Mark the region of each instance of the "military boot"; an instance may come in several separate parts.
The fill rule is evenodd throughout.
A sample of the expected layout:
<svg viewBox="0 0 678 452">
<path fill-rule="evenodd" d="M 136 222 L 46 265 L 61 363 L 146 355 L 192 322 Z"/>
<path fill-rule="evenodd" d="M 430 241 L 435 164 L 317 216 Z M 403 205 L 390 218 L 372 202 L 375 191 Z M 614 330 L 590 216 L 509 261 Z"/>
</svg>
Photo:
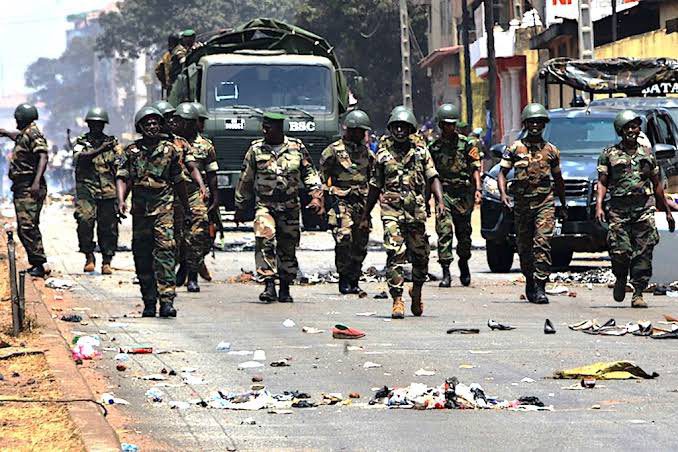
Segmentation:
<svg viewBox="0 0 678 452">
<path fill-rule="evenodd" d="M 620 271 L 619 273 L 615 274 L 616 279 L 613 290 L 613 297 L 615 301 L 619 302 L 623 302 L 625 298 L 627 279 L 628 269 L 624 272 Z"/>
<path fill-rule="evenodd" d="M 354 294 L 356 294 L 362 297 L 367 295 L 359 285 L 359 276 L 355 276 L 351 278 L 350 277 L 349 283 L 350 289 L 349 293 Z"/>
<path fill-rule="evenodd" d="M 638 291 L 636 290 L 633 295 L 632 298 L 632 302 L 631 304 L 632 308 L 648 308 L 648 303 L 644 300 L 643 296 L 642 291 Z"/>
<path fill-rule="evenodd" d="M 278 300 L 278 296 L 276 292 L 275 281 L 271 278 L 265 280 L 265 288 L 263 292 L 259 296 L 259 300 L 268 303 L 270 303 Z"/>
<path fill-rule="evenodd" d="M 470 270 L 468 264 L 468 259 L 461 259 L 458 261 L 458 265 L 460 272 L 460 281 L 463 286 L 469 286 L 471 282 L 471 277 Z"/>
<path fill-rule="evenodd" d="M 177 315 L 177 311 L 174 307 L 172 302 L 161 302 L 160 304 L 159 317 L 163 318 L 176 317 Z"/>
<path fill-rule="evenodd" d="M 392 319 L 404 319 L 405 315 L 405 306 L 401 296 L 396 296 L 393 298 L 392 315 L 391 315 Z"/>
<path fill-rule="evenodd" d="M 423 283 L 414 283 L 412 287 L 409 290 L 409 294 L 411 298 L 411 311 L 414 316 L 421 316 L 423 313 L 424 305 L 422 299 L 422 291 Z"/>
<path fill-rule="evenodd" d="M 350 294 L 351 292 L 351 286 L 348 277 L 344 275 L 340 275 L 339 278 L 338 284 L 339 292 L 342 294 Z"/>
<path fill-rule="evenodd" d="M 209 270 L 206 266 L 205 262 L 203 262 L 198 272 L 199 276 L 205 280 L 205 281 L 210 282 L 212 281 L 212 276 Z"/>
<path fill-rule="evenodd" d="M 290 281 L 288 280 L 281 279 L 280 284 L 280 290 L 279 294 L 278 301 L 282 303 L 291 303 L 294 301 L 292 296 L 290 294 Z"/>
<path fill-rule="evenodd" d="M 35 277 L 44 278 L 46 274 L 46 271 L 43 265 L 34 265 L 27 270 L 27 272 L 30 276 Z"/>
<path fill-rule="evenodd" d="M 198 273 L 196 272 L 189 272 L 188 274 L 188 278 L 187 291 L 190 292 L 195 293 L 200 292 L 200 288 L 198 284 L 197 277 L 198 279 Z"/>
<path fill-rule="evenodd" d="M 185 284 L 188 272 L 187 265 L 183 262 L 179 264 L 179 267 L 176 273 L 176 286 L 179 287 L 183 286 Z"/>
<path fill-rule="evenodd" d="M 526 276 L 525 289 L 525 294 L 526 298 L 529 303 L 534 303 L 535 301 L 535 290 L 536 290 L 534 278 L 531 276 Z"/>
<path fill-rule="evenodd" d="M 533 303 L 538 304 L 548 304 L 549 300 L 547 296 L 545 291 L 545 287 L 546 281 L 537 279 L 535 282 L 535 287 L 536 285 L 534 299 Z"/>
<path fill-rule="evenodd" d="M 144 300 L 144 308 L 142 313 L 142 317 L 155 317 L 156 315 L 156 301 L 154 300 L 150 301 Z"/>
<path fill-rule="evenodd" d="M 104 275 L 108 275 L 112 274 L 112 269 L 111 265 L 112 257 L 110 256 L 103 256 L 102 263 L 101 273 Z"/>
<path fill-rule="evenodd" d="M 95 268 L 95 257 L 93 253 L 86 253 L 86 261 L 83 270 L 85 273 L 89 273 L 94 272 Z"/>
<path fill-rule="evenodd" d="M 442 273 L 443 275 L 442 279 L 439 284 L 439 287 L 445 288 L 449 288 L 451 285 L 451 276 L 449 266 L 449 264 L 441 264 Z"/>
</svg>

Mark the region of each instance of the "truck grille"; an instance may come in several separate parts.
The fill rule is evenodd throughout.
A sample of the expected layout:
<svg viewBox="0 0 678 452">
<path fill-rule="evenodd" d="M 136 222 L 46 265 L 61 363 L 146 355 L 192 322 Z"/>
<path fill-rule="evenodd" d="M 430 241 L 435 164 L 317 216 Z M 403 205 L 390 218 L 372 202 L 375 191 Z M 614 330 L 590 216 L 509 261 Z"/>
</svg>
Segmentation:
<svg viewBox="0 0 678 452">
<path fill-rule="evenodd" d="M 577 198 L 582 197 L 589 197 L 590 182 L 586 179 L 564 179 L 565 189 L 565 193 L 567 198 L 573 197 Z"/>
</svg>

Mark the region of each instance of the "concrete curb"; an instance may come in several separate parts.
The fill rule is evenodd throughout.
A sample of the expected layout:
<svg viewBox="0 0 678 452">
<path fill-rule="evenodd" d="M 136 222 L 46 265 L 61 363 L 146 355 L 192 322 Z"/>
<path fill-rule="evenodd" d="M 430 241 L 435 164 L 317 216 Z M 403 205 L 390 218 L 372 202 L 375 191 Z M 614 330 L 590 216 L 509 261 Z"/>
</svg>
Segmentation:
<svg viewBox="0 0 678 452">
<path fill-rule="evenodd" d="M 52 318 L 49 310 L 43 300 L 35 282 L 29 279 L 25 285 L 27 306 L 32 305 L 39 324 L 42 329 L 40 337 L 40 344 L 44 351 L 49 368 L 58 382 L 65 399 L 86 399 L 97 400 L 84 377 L 81 375 L 72 359 L 69 346 L 57 324 Z M 70 416 L 77 428 L 87 451 L 121 451 L 119 437 L 103 415 L 100 407 L 90 402 L 73 402 L 67 404 Z"/>
</svg>

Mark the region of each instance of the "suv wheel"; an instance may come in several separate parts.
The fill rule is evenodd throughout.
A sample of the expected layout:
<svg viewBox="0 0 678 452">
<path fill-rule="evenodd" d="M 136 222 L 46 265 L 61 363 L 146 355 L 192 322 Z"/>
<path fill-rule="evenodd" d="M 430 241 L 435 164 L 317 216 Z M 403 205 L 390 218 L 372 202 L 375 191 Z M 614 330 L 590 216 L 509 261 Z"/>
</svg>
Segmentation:
<svg viewBox="0 0 678 452">
<path fill-rule="evenodd" d="M 557 269 L 566 269 L 568 268 L 573 257 L 573 250 L 552 250 L 552 268 Z"/>
<path fill-rule="evenodd" d="M 486 254 L 487 260 L 490 270 L 494 273 L 506 273 L 510 271 L 513 263 L 514 250 L 511 244 L 505 241 L 500 242 L 487 240 L 486 245 Z"/>
</svg>

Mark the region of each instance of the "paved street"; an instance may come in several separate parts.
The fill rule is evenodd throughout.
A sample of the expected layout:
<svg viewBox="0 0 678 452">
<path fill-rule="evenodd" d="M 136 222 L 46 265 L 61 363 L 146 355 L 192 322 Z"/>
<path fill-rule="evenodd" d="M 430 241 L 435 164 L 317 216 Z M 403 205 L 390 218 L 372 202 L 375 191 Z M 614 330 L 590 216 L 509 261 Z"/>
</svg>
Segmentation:
<svg viewBox="0 0 678 452">
<path fill-rule="evenodd" d="M 94 333 L 105 329 L 104 348 L 143 342 L 173 353 L 131 356 L 126 373 L 116 371 L 113 351 L 106 351 L 96 367 L 110 380 L 111 390 L 131 403 L 119 409 L 132 421 L 128 428 L 146 436 L 166 450 L 285 449 L 361 450 L 506 449 L 620 449 L 669 450 L 677 447 L 673 430 L 678 409 L 678 350 L 673 342 L 637 337 L 601 337 L 568 330 L 566 324 L 582 320 L 615 318 L 618 324 L 644 319 L 659 321 L 664 313 L 678 314 L 678 304 L 674 298 L 648 296 L 650 309 L 640 312 L 613 301 L 606 287 L 573 287 L 578 297 L 552 297 L 550 306 L 534 306 L 518 299 L 523 287 L 515 282 L 518 272 L 500 276 L 488 273 L 482 248 L 473 252 L 473 287 L 438 288 L 434 281 L 425 285 L 426 314 L 420 319 L 408 315 L 404 321 L 390 321 L 390 301 L 371 298 L 386 288 L 386 283 L 364 284 L 370 297 L 339 296 L 335 285 L 293 286 L 294 304 L 260 304 L 256 298 L 262 287 L 254 284 L 228 284 L 226 278 L 254 268 L 253 252 L 219 252 L 207 262 L 217 281 L 201 284 L 201 294 L 189 294 L 181 287 L 177 300 L 179 315 L 175 320 L 141 319 L 138 286 L 133 285 L 133 264 L 131 252 L 120 252 L 113 262 L 117 270 L 112 276 L 82 275 L 83 257 L 78 254 L 72 208 L 51 204 L 43 215 L 42 227 L 51 267 L 76 282 L 76 305 L 99 317 L 71 328 Z M 389 410 L 364 407 L 376 387 L 405 386 L 417 381 L 436 386 L 454 375 L 463 383 L 480 383 L 488 395 L 510 400 L 522 396 L 536 396 L 555 409 L 551 412 Z M 170 410 L 168 400 L 208 399 L 217 391 L 242 391 L 249 388 L 253 374 L 263 375 L 265 385 L 273 392 L 300 390 L 320 401 L 320 392 L 361 393 L 352 406 L 322 406 L 316 409 L 293 409 L 293 414 L 208 409 L 194 406 L 184 411 Z M 575 391 L 561 389 L 578 381 L 549 379 L 554 371 L 597 361 L 633 360 L 647 371 L 661 374 L 655 380 L 598 382 L 596 389 Z M 298 257 L 304 272 L 333 269 L 332 239 L 328 233 L 304 233 Z M 184 386 L 178 376 L 169 379 L 164 403 L 149 403 L 143 395 L 154 383 L 132 377 L 161 372 L 161 368 L 180 370 L 191 366 L 208 384 Z M 238 364 L 252 358 L 215 351 L 220 341 L 230 342 L 233 350 L 265 350 L 266 366 L 252 371 L 237 370 Z M 363 345 L 363 351 L 347 351 L 344 341 L 331 339 L 330 328 L 340 322 L 364 330 L 368 336 L 349 345 Z M 576 262 L 578 269 L 608 266 L 610 262 L 596 255 Z M 515 331 L 490 331 L 486 324 L 489 318 L 517 326 Z M 374 246 L 365 265 L 384 266 L 385 254 Z M 480 335 L 446 335 L 451 326 L 480 328 Z M 558 332 L 553 337 L 542 334 L 544 318 L 551 318 Z M 248 239 L 251 232 L 228 232 L 227 242 Z M 272 368 L 268 362 L 289 356 L 291 367 Z M 302 325 L 327 330 L 322 334 L 302 334 Z M 414 372 L 421 368 L 436 370 L 435 376 L 415 377 Z M 129 246 L 129 219 L 124 224 L 121 244 Z M 382 368 L 364 369 L 365 361 L 380 363 Z M 281 325 L 287 317 L 297 323 L 293 329 Z M 257 425 L 241 425 L 242 419 L 254 417 Z M 431 273 L 440 272 L 432 252 Z M 355 315 L 366 311 L 378 312 L 369 318 Z M 520 382 L 524 377 L 535 379 L 534 383 Z"/>
</svg>

